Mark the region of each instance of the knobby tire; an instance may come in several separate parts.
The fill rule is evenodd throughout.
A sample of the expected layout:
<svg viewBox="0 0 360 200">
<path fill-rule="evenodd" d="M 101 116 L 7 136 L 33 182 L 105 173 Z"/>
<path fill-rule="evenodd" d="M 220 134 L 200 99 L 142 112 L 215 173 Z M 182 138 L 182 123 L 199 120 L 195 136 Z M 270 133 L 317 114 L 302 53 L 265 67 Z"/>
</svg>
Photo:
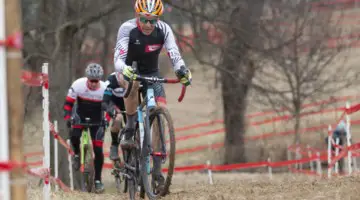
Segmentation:
<svg viewBox="0 0 360 200">
<path fill-rule="evenodd" d="M 176 148 L 173 122 L 171 116 L 169 112 L 166 108 L 158 107 L 157 107 L 150 112 L 149 119 L 150 123 L 150 127 L 157 116 L 161 116 L 162 115 L 164 116 L 168 127 L 170 139 L 170 151 L 168 155 L 169 163 L 168 172 L 166 176 L 165 181 L 164 190 L 162 191 L 158 194 L 154 194 L 152 190 L 151 185 L 149 182 L 148 177 L 146 166 L 146 156 L 149 150 L 145 149 L 145 148 L 141 150 L 142 155 L 140 160 L 141 164 L 140 174 L 141 176 L 145 192 L 150 200 L 155 200 L 160 196 L 164 196 L 169 193 L 169 188 L 171 184 L 172 178 L 174 172 L 175 158 L 175 148 Z M 150 142 L 152 141 L 146 141 L 146 139 L 144 139 L 144 143 L 143 147 L 145 147 L 148 145 L 145 143 Z M 144 134 L 150 134 L 146 132 L 150 130 L 145 129 L 146 133 Z M 164 130 L 164 135 L 165 137 L 166 130 Z"/>
<path fill-rule="evenodd" d="M 84 178 L 84 185 L 87 192 L 92 192 L 94 185 L 94 160 L 92 154 L 92 150 L 90 144 L 87 144 L 84 148 L 85 159 L 83 176 Z"/>
</svg>

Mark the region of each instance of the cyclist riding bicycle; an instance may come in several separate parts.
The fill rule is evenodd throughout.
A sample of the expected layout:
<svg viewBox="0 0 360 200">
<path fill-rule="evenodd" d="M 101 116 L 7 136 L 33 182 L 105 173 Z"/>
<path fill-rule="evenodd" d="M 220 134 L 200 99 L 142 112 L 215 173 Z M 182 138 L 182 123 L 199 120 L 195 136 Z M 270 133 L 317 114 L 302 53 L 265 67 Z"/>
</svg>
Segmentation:
<svg viewBox="0 0 360 200">
<path fill-rule="evenodd" d="M 332 134 L 331 142 L 332 144 L 336 144 L 336 140 L 338 137 L 339 141 L 339 146 L 343 146 L 345 141 L 347 132 L 346 129 L 346 124 L 344 120 L 341 120 L 337 126 L 336 127 Z M 342 157 L 339 162 L 339 171 L 340 173 L 343 172 L 344 168 L 344 160 Z M 335 145 L 331 145 L 331 149 L 333 153 L 334 153 L 336 149 Z M 325 139 L 326 141 L 327 146 L 328 144 L 328 137 L 326 137 Z M 339 149 L 339 151 L 340 153 L 342 149 Z M 334 154 L 333 156 L 335 156 Z"/>
<path fill-rule="evenodd" d="M 80 166 L 80 140 L 83 130 L 82 126 L 76 125 L 77 124 L 85 122 L 85 118 L 90 118 L 92 123 L 104 123 L 104 112 L 101 105 L 103 96 L 106 86 L 105 82 L 101 81 L 104 73 L 102 67 L 98 64 L 94 63 L 90 63 L 86 68 L 85 72 L 86 76 L 78 79 L 72 83 L 67 95 L 64 106 L 64 118 L 67 122 L 68 127 L 72 126 L 70 130 L 70 140 L 75 154 L 73 157 L 73 166 L 75 170 L 79 170 Z M 101 180 L 101 174 L 104 161 L 103 146 L 104 132 L 105 126 L 91 126 L 90 131 L 93 145 L 93 149 L 95 156 L 94 160 L 95 176 L 95 191 L 99 193 L 104 191 L 104 186 Z M 76 110 L 72 112 L 75 101 L 77 103 Z"/>
<path fill-rule="evenodd" d="M 187 86 L 191 84 L 192 76 L 190 71 L 186 66 L 178 47 L 171 27 L 166 23 L 158 19 L 163 13 L 164 7 L 161 0 L 136 0 L 135 5 L 136 17 L 125 22 L 121 25 L 118 31 L 117 39 L 114 56 L 115 71 L 123 73 L 119 77 L 120 86 L 127 89 L 128 81 L 135 79 L 135 73 L 145 76 L 159 76 L 158 59 L 162 48 L 165 47 L 172 63 L 176 76 L 179 78 L 181 83 Z M 128 97 L 124 98 L 127 120 L 125 128 L 123 130 L 123 137 L 120 142 L 121 148 L 127 148 L 133 146 L 134 142 L 132 138 L 136 127 L 137 115 L 136 111 L 138 103 L 138 94 L 139 82 L 134 82 L 132 89 Z M 163 84 L 156 83 L 151 85 L 154 89 L 154 95 L 158 106 L 166 107 L 166 99 Z M 161 173 L 161 157 L 154 157 L 153 163 L 154 167 L 153 174 L 159 186 L 160 191 L 164 185 L 164 178 Z M 154 151 L 159 151 L 160 147 L 154 143 L 159 140 L 156 133 L 153 133 L 153 145 Z M 137 68 L 138 72 L 134 71 L 131 66 L 133 61 L 137 61 Z M 147 83 L 142 83 L 144 92 L 148 86 Z"/>
<path fill-rule="evenodd" d="M 110 150 L 110 159 L 115 160 L 120 159 L 118 153 L 118 147 L 119 143 L 118 140 L 118 136 L 121 127 L 122 119 L 126 122 L 126 117 L 125 113 L 121 113 L 120 111 L 125 111 L 124 99 L 123 98 L 125 90 L 124 88 L 120 87 L 119 83 L 119 79 L 120 73 L 114 72 L 109 75 L 106 82 L 107 86 L 104 93 L 102 105 L 106 111 L 108 118 L 114 118 L 110 128 L 111 136 L 112 140 Z M 110 121 L 110 119 L 106 120 Z"/>
<path fill-rule="evenodd" d="M 339 138 L 339 144 L 341 147 L 344 143 L 343 139 L 346 137 L 346 122 L 345 124 L 344 120 L 341 120 L 337 126 L 336 127 L 332 134 L 332 138 L 331 139 L 333 144 L 335 144 L 336 138 Z M 326 137 L 326 144 L 328 141 L 328 137 Z M 333 147 L 333 150 L 335 150 L 335 147 Z"/>
</svg>

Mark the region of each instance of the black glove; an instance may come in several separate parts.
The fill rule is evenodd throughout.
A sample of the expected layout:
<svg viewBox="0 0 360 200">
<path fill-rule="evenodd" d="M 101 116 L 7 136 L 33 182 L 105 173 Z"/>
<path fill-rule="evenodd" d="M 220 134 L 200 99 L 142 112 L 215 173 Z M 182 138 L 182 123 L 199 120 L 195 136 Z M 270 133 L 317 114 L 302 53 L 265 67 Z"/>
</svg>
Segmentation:
<svg viewBox="0 0 360 200">
<path fill-rule="evenodd" d="M 109 122 L 105 119 L 101 120 L 103 121 L 103 126 L 104 124 L 105 129 L 109 127 Z"/>
<path fill-rule="evenodd" d="M 190 70 L 184 66 L 181 66 L 180 69 L 176 70 L 175 73 L 178 78 L 182 84 L 186 85 L 186 86 L 190 85 L 192 80 L 192 76 Z"/>
<path fill-rule="evenodd" d="M 66 124 L 68 128 L 71 128 L 71 123 L 72 125 L 71 121 L 73 120 L 70 119 L 66 121 Z"/>
<path fill-rule="evenodd" d="M 114 118 L 116 115 L 117 114 L 116 109 L 112 108 L 107 111 L 107 112 L 110 117 L 110 118 Z"/>
</svg>

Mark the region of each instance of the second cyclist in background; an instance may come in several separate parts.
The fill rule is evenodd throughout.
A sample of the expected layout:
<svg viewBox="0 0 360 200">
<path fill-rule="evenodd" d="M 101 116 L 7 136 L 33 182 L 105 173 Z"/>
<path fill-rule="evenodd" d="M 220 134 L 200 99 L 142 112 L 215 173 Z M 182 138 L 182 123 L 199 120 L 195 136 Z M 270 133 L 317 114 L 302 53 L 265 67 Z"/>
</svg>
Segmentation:
<svg viewBox="0 0 360 200">
<path fill-rule="evenodd" d="M 113 119 L 110 130 L 111 134 L 110 159 L 114 161 L 120 159 L 118 153 L 119 139 L 118 137 L 120 130 L 123 126 L 123 118 L 126 123 L 125 106 L 123 97 L 125 92 L 124 88 L 120 87 L 119 82 L 119 78 L 120 74 L 119 72 L 115 72 L 109 75 L 106 82 L 107 86 L 104 93 L 102 106 L 106 111 L 108 117 Z M 111 121 L 108 118 L 107 121 Z"/>
<path fill-rule="evenodd" d="M 64 118 L 67 122 L 68 127 L 72 126 L 70 133 L 70 139 L 74 153 L 73 160 L 73 168 L 78 171 L 80 167 L 80 139 L 83 131 L 83 127 L 75 124 L 84 123 L 86 118 L 91 118 L 91 123 L 102 124 L 104 119 L 104 112 L 101 105 L 104 92 L 106 87 L 105 83 L 101 79 L 103 76 L 103 68 L 98 64 L 92 63 L 87 66 L 85 72 L 85 76 L 74 81 L 68 91 L 64 106 Z M 103 126 L 94 126 L 90 128 L 90 133 L 93 145 L 93 149 L 95 156 L 94 162 L 95 174 L 95 190 L 98 194 L 104 191 L 104 186 L 101 180 L 101 176 L 104 160 L 103 147 L 103 143 L 105 127 Z M 75 101 L 78 103 L 74 113 L 72 112 Z"/>
</svg>

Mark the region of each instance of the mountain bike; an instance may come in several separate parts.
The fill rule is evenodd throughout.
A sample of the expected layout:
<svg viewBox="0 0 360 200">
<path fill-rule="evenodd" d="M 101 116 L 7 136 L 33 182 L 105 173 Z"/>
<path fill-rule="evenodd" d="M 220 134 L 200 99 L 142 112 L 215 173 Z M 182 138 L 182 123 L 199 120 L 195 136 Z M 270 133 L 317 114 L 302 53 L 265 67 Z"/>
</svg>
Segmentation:
<svg viewBox="0 0 360 200">
<path fill-rule="evenodd" d="M 123 192 L 128 192 L 131 200 L 135 199 L 135 195 L 140 185 L 140 197 L 144 199 L 145 193 L 150 200 L 154 200 L 161 196 L 165 196 L 168 192 L 171 182 L 174 170 L 175 158 L 175 139 L 173 122 L 169 111 L 165 108 L 157 107 L 154 95 L 154 90 L 151 85 L 154 83 L 179 83 L 179 79 L 174 79 L 155 77 L 144 77 L 140 75 L 136 75 L 135 81 L 143 82 L 148 84 L 145 94 L 141 95 L 143 88 L 141 85 L 138 92 L 139 103 L 137 110 L 138 120 L 134 136 L 135 146 L 129 149 L 123 149 L 124 164 L 118 169 L 118 173 L 124 178 L 124 188 Z M 148 176 L 152 174 L 151 162 L 149 161 L 155 157 L 160 157 L 163 164 L 168 161 L 169 165 L 166 176 L 164 189 L 160 191 L 156 191 L 156 183 L 153 176 L 151 181 L 149 181 Z M 153 149 L 152 144 L 153 133 L 155 125 L 152 130 L 151 128 L 156 122 L 158 131 L 157 129 L 160 145 L 160 151 L 156 153 Z M 133 85 L 133 81 L 129 81 L 128 87 L 124 95 L 125 99 L 129 94 Z M 186 92 L 186 88 L 184 85 L 177 101 L 181 102 Z M 166 147 L 165 134 L 169 135 L 170 150 L 167 152 Z M 165 120 L 168 126 L 168 131 L 163 127 Z M 132 67 L 136 70 L 136 62 L 134 62 Z"/>
<path fill-rule="evenodd" d="M 104 126 L 104 124 L 102 123 L 91 123 L 90 124 L 91 120 L 90 118 L 85 118 L 85 123 L 76 123 L 77 126 L 83 126 L 82 135 L 80 139 L 80 168 L 81 176 L 82 190 L 91 193 L 94 189 L 94 159 L 92 142 L 90 132 L 90 127 L 97 126 Z"/>
</svg>

